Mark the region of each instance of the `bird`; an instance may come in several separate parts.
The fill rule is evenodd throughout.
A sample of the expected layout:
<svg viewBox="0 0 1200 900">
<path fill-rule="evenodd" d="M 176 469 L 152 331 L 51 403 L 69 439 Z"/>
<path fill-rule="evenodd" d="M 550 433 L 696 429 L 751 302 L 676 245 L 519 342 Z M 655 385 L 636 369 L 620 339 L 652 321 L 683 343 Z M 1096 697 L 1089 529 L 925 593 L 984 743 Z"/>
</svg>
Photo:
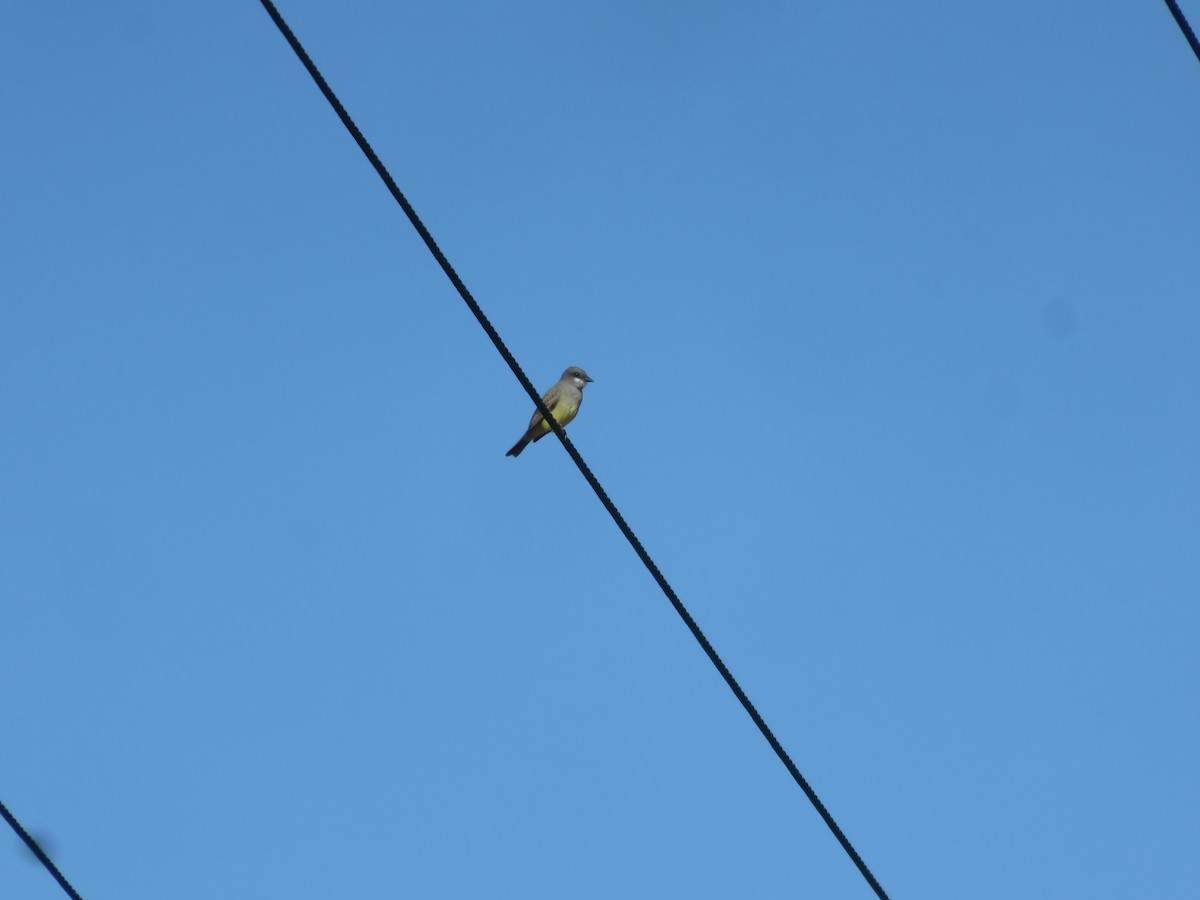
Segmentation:
<svg viewBox="0 0 1200 900">
<path fill-rule="evenodd" d="M 554 416 L 555 420 L 564 427 L 575 418 L 582 402 L 582 390 L 585 385 L 593 381 L 581 367 L 573 366 L 566 369 L 558 382 L 543 394 L 542 401 Z M 516 458 L 530 442 L 536 442 L 552 430 L 545 420 L 540 410 L 535 410 L 526 433 L 505 455 Z"/>
</svg>

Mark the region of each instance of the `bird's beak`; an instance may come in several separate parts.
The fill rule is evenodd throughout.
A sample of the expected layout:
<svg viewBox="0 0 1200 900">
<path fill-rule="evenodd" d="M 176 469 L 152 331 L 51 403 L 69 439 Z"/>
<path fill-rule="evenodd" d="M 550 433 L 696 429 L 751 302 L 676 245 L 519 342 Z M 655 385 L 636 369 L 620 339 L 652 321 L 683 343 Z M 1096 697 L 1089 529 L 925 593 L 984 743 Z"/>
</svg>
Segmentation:
<svg viewBox="0 0 1200 900">
<path fill-rule="evenodd" d="M 589 383 L 594 381 L 595 380 L 590 377 L 586 376 L 584 376 L 584 380 Z"/>
</svg>

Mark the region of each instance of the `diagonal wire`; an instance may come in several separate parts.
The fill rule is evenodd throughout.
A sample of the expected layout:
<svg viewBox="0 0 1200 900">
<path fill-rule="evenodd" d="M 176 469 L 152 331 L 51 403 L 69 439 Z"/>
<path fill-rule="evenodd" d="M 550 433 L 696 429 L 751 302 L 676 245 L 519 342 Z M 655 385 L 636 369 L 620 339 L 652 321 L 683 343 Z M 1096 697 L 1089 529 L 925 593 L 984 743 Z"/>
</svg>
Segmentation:
<svg viewBox="0 0 1200 900">
<path fill-rule="evenodd" d="M 4 804 L 0 801 L 0 817 L 3 817 L 36 857 L 59 884 L 72 900 L 82 900 L 82 898 L 66 879 L 33 837 L 26 830 Z"/>
<path fill-rule="evenodd" d="M 888 896 L 731 673 L 569 439 L 473 297 L 409 202 L 280 14 L 271 0 L 259 0 L 360 148 L 377 172 L 432 254 L 559 439 L 591 487 L 668 599 L 770 745 L 880 900 L 886 900 Z"/>
<path fill-rule="evenodd" d="M 1164 0 L 1175 20 L 1198 60 L 1200 60 L 1200 42 L 1184 15 L 1176 0 Z"/>
</svg>

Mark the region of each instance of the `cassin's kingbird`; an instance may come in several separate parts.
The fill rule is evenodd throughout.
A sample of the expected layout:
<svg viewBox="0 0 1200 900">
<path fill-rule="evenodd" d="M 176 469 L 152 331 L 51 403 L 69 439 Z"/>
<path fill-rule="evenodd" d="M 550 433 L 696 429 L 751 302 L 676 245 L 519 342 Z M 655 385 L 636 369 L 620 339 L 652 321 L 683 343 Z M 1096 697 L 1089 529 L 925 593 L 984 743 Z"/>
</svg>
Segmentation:
<svg viewBox="0 0 1200 900">
<path fill-rule="evenodd" d="M 543 395 L 542 400 L 559 424 L 564 427 L 575 418 L 582 402 L 582 390 L 585 384 L 593 381 L 582 368 L 572 366 L 565 370 L 560 380 Z M 545 420 L 540 410 L 536 410 L 523 437 L 507 452 L 506 456 L 517 457 L 530 442 L 535 442 L 551 431 L 551 427 Z"/>
</svg>

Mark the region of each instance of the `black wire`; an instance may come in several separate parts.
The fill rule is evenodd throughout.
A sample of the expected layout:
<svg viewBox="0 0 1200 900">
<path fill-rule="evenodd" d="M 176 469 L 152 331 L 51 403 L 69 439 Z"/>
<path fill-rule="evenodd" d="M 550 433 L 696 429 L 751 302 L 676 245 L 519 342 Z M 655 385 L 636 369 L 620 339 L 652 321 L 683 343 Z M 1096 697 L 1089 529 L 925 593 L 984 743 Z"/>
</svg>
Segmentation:
<svg viewBox="0 0 1200 900">
<path fill-rule="evenodd" d="M 1200 42 L 1175 0 L 1164 0 L 1192 49 L 1198 60 L 1200 60 Z"/>
<path fill-rule="evenodd" d="M 25 829 L 2 802 L 0 802 L 0 814 L 9 824 L 30 850 L 55 879 L 67 894 L 74 900 L 82 900 L 82 898 L 65 878 L 37 842 Z"/>
<path fill-rule="evenodd" d="M 785 750 L 703 633 L 569 439 L 517 362 L 391 176 L 271 1 L 260 1 L 332 107 L 379 175 L 445 273 L 562 443 L 591 487 L 684 622 L 782 762 L 861 873 L 881 900 L 888 900 L 884 890 Z"/>
</svg>

